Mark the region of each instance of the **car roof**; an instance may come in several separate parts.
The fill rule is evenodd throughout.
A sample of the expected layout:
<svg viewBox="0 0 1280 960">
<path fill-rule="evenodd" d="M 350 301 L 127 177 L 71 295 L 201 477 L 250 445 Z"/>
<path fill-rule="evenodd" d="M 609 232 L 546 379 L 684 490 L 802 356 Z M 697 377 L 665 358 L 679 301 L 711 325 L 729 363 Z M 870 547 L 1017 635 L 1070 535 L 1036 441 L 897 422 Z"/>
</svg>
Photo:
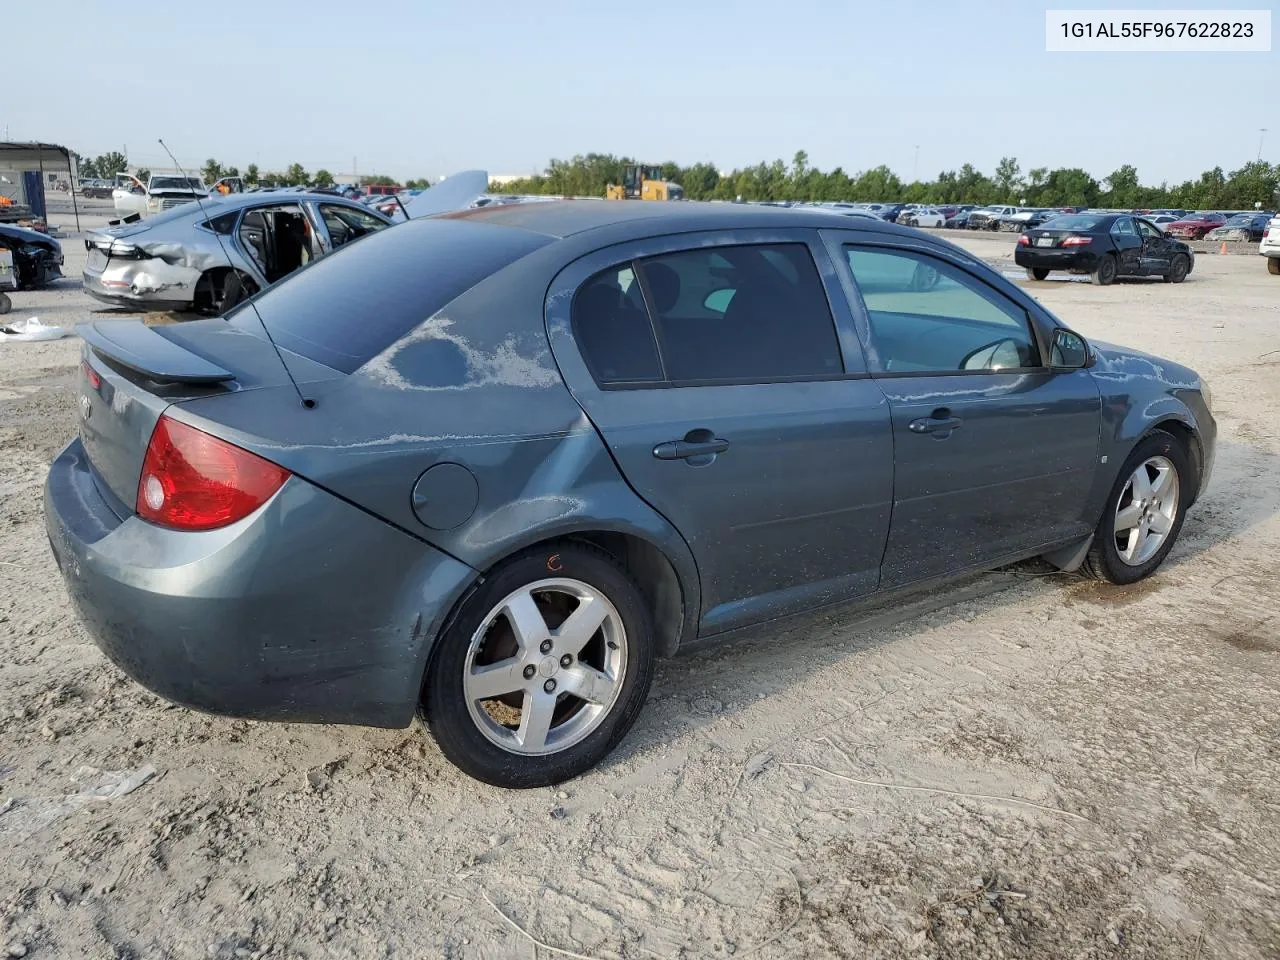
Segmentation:
<svg viewBox="0 0 1280 960">
<path fill-rule="evenodd" d="M 633 224 L 635 236 L 659 233 L 759 227 L 830 227 L 833 221 L 831 210 L 799 207 L 774 207 L 755 204 L 646 201 L 614 201 L 602 200 L 568 200 L 537 203 L 495 204 L 443 214 L 441 218 L 474 220 L 539 233 L 556 238 L 563 238 L 593 230 L 623 224 Z M 906 229 L 878 220 L 860 220 L 859 228 L 901 234 Z"/>
</svg>

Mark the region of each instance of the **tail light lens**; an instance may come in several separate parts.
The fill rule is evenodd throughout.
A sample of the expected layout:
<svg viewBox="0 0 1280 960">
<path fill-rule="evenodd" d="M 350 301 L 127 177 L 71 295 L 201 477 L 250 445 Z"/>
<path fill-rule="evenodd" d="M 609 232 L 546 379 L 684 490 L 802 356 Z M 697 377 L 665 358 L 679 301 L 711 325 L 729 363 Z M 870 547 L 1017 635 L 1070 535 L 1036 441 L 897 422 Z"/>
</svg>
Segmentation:
<svg viewBox="0 0 1280 960">
<path fill-rule="evenodd" d="M 1060 245 L 1064 247 L 1076 247 L 1088 245 L 1091 241 L 1091 237 L 1085 236 L 1068 236 L 1062 240 Z"/>
<path fill-rule="evenodd" d="M 100 388 L 101 384 L 101 379 L 99 374 L 90 365 L 87 361 L 82 361 L 81 367 L 85 378 L 92 389 L 96 390 Z"/>
<path fill-rule="evenodd" d="M 290 476 L 289 471 L 252 453 L 190 426 L 162 416 L 153 431 L 144 460 L 136 500 L 136 512 L 145 520 L 167 528 L 190 531 L 215 529 L 243 519 L 267 501 Z"/>
<path fill-rule="evenodd" d="M 1017 244 L 1021 246 L 1030 246 L 1030 239 L 1027 234 L 1022 234 L 1018 237 Z"/>
</svg>

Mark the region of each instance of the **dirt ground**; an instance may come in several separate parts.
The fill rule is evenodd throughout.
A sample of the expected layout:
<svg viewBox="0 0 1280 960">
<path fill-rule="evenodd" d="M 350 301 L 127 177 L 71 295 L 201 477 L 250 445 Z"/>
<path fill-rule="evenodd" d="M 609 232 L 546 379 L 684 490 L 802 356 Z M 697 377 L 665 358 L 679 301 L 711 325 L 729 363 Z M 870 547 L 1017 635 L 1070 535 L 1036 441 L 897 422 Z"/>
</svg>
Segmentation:
<svg viewBox="0 0 1280 960">
<path fill-rule="evenodd" d="M 1194 366 L 1211 381 L 1220 429 L 1216 474 L 1163 571 L 1137 588 L 1111 588 L 1030 567 L 990 574 L 892 609 L 795 621 L 662 665 L 640 723 L 602 768 L 559 789 L 506 793 L 468 780 L 446 763 L 425 732 L 260 724 L 213 718 L 165 704 L 111 668 L 76 623 L 46 544 L 40 492 L 48 461 L 72 434 L 76 341 L 0 345 L 0 956 L 115 958 L 371 957 L 788 958 L 1280 958 L 1280 597 L 1274 573 L 1280 539 L 1280 384 L 1280 283 L 1257 257 L 1203 256 L 1186 284 L 1042 282 L 1029 288 L 1082 334 L 1150 350 Z M 15 314 L 71 325 L 94 309 L 78 287 L 83 245 L 67 238 L 68 278 L 51 291 L 17 294 Z M 964 236 L 961 243 L 1011 269 L 1011 238 Z"/>
</svg>

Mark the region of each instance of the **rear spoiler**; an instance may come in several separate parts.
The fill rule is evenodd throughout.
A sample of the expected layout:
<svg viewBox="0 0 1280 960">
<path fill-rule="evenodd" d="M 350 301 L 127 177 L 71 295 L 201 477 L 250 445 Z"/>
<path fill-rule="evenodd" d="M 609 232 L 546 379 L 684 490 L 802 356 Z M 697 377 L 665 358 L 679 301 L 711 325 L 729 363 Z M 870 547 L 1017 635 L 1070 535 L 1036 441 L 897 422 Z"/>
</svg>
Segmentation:
<svg viewBox="0 0 1280 960">
<path fill-rule="evenodd" d="M 170 340 L 140 320 L 99 320 L 76 325 L 75 331 L 93 350 L 110 360 L 155 382 L 167 383 L 212 384 L 234 379 L 234 374 L 210 362 Z"/>
</svg>

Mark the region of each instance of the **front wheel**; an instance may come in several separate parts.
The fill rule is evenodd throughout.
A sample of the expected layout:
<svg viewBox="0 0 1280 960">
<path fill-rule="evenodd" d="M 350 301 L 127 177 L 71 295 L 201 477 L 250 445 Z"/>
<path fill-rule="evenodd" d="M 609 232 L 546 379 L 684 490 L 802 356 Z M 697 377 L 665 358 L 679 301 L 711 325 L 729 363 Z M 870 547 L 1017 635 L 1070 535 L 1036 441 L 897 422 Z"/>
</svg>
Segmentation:
<svg viewBox="0 0 1280 960">
<path fill-rule="evenodd" d="M 1026 268 L 1026 275 L 1028 279 L 1039 281 L 1045 280 L 1050 272 L 1048 268 Z"/>
<path fill-rule="evenodd" d="M 1093 283 L 1099 285 L 1110 285 L 1117 276 L 1117 266 L 1115 258 L 1109 255 L 1103 255 L 1099 260 L 1090 276 Z"/>
<path fill-rule="evenodd" d="M 652 622 L 636 583 L 611 556 L 589 545 L 564 542 L 519 555 L 490 575 L 467 601 L 440 642 L 424 684 L 422 705 L 426 722 L 445 755 L 464 772 L 489 784 L 510 788 L 546 786 L 577 776 L 594 766 L 624 737 L 642 708 L 651 680 L 655 650 Z"/>
<path fill-rule="evenodd" d="M 1178 254 L 1173 259 L 1170 265 L 1169 271 L 1163 275 L 1164 282 L 1172 283 L 1181 283 L 1186 277 L 1189 271 L 1189 263 L 1187 257 L 1182 254 Z"/>
<path fill-rule="evenodd" d="M 1138 443 L 1122 468 L 1104 510 L 1082 570 L 1095 578 L 1115 584 L 1130 584 L 1148 576 L 1160 566 L 1179 535 L 1185 511 L 1193 496 L 1195 479 L 1188 452 L 1176 438 L 1162 431 L 1156 431 Z"/>
</svg>

